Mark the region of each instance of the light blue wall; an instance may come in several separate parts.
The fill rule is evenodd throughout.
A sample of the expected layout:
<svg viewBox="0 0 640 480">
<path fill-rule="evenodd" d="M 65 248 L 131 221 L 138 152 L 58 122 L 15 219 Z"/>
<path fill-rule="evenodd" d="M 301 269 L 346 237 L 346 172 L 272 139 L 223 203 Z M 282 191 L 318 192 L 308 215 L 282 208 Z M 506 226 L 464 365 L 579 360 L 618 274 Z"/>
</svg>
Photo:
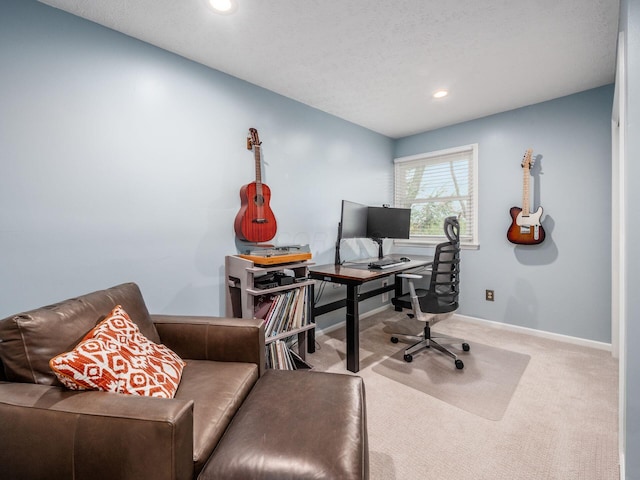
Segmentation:
<svg viewBox="0 0 640 480">
<path fill-rule="evenodd" d="M 92 23 L 30 0 L 1 0 L 0 9 L 0 317 L 129 280 L 138 282 L 152 312 L 224 315 L 224 256 L 237 253 L 232 223 L 240 205 L 239 188 L 254 179 L 253 154 L 246 149 L 245 139 L 250 127 L 258 128 L 266 165 L 263 179 L 272 189 L 271 206 L 279 222 L 277 244 L 311 244 L 316 263 L 332 263 L 342 197 L 365 203 L 388 202 L 392 195 L 390 164 L 393 143 L 390 139 Z"/>
<path fill-rule="evenodd" d="M 607 86 L 586 92 L 401 139 L 396 144 L 396 156 L 403 156 L 474 143 L 479 143 L 479 250 L 464 250 L 461 257 L 462 267 L 460 312 L 471 316 L 603 342 L 611 342 L 610 303 L 611 146 L 610 129 L 613 87 Z M 541 204 L 544 209 L 543 225 L 547 234 L 546 240 L 538 246 L 515 246 L 507 241 L 506 232 L 511 222 L 508 209 L 522 204 L 522 170 L 519 163 L 528 147 L 534 149 L 534 157 L 541 155 L 534 167 L 531 188 L 535 208 Z M 485 289 L 495 289 L 495 302 L 486 302 Z"/>
<path fill-rule="evenodd" d="M 0 316 L 131 279 L 139 283 L 153 312 L 224 314 L 224 255 L 237 253 L 232 224 L 239 205 L 238 188 L 253 179 L 253 156 L 244 145 L 247 128 L 256 127 L 264 144 L 265 178 L 273 193 L 271 205 L 279 221 L 278 244 L 311 244 L 316 263 L 332 263 L 341 198 L 375 205 L 391 201 L 393 140 L 81 19 L 33 1 L 5 0 L 0 5 L 0 159 L 3 171 L 0 180 Z M 610 341 L 609 307 L 610 141 L 609 128 L 612 88 L 608 87 L 396 141 L 396 157 L 474 142 L 480 143 L 480 251 L 463 251 L 463 314 L 606 342 Z M 543 156 L 535 192 L 546 213 L 547 241 L 538 248 L 515 247 L 505 240 L 509 207 L 521 203 L 520 158 L 529 145 Z M 366 240 L 343 245 L 343 259 L 375 252 L 375 245 Z M 483 301 L 486 288 L 497 291 L 494 304 Z M 341 318 L 341 312 L 320 318 L 321 325 Z M 381 305 L 372 298 L 362 310 Z M 327 301 L 339 293 L 328 288 Z"/>
<path fill-rule="evenodd" d="M 626 107 L 627 120 L 626 127 L 626 214 L 625 228 L 627 287 L 626 317 L 627 321 L 626 342 L 626 446 L 625 459 L 627 480 L 640 480 L 640 353 L 636 340 L 640 338 L 640 306 L 637 295 L 640 290 L 640 248 L 637 243 L 640 236 L 640 191 L 637 187 L 640 174 L 640 0 L 622 0 L 620 30 L 625 32 L 627 102 Z"/>
</svg>

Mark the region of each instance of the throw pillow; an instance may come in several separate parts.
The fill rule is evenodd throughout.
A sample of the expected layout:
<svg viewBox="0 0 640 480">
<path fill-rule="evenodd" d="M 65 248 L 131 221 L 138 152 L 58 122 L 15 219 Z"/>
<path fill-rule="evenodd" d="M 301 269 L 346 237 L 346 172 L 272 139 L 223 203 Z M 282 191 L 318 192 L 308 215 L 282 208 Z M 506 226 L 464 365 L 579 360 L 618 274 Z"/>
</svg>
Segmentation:
<svg viewBox="0 0 640 480">
<path fill-rule="evenodd" d="M 146 338 L 119 304 L 95 328 L 91 330 L 73 350 L 56 356 L 50 360 L 50 367 L 63 385 L 74 390 L 99 390 L 118 393 L 166 398 L 173 398 L 178 387 L 185 363 L 181 358 L 166 346 L 152 342 Z"/>
</svg>

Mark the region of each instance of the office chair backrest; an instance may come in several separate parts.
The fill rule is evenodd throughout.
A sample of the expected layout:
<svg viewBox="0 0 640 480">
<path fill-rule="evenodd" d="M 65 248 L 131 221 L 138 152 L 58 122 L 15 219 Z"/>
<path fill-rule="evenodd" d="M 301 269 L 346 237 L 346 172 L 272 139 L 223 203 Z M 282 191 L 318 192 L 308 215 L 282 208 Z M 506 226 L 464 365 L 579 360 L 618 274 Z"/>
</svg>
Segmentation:
<svg viewBox="0 0 640 480">
<path fill-rule="evenodd" d="M 459 280 L 459 255 L 460 251 L 459 240 L 459 224 L 456 217 L 447 217 L 444 222 L 444 231 L 448 241 L 438 244 L 435 251 L 429 288 L 429 292 L 437 301 L 437 308 L 442 311 L 452 311 L 458 308 Z"/>
</svg>

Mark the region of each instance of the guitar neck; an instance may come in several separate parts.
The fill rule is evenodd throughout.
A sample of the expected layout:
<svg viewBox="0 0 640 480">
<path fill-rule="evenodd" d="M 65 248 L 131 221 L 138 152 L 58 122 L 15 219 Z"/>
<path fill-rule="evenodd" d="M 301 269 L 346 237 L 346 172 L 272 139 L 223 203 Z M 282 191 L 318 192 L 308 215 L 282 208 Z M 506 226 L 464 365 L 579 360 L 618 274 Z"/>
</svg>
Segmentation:
<svg viewBox="0 0 640 480">
<path fill-rule="evenodd" d="M 522 216 L 529 216 L 530 212 L 529 201 L 530 196 L 529 189 L 529 185 L 530 173 L 529 164 L 523 166 L 523 188 L 522 211 Z"/>
<path fill-rule="evenodd" d="M 256 185 L 258 194 L 262 195 L 262 190 L 261 167 L 261 162 L 260 145 L 254 145 L 254 149 L 255 171 Z"/>
</svg>

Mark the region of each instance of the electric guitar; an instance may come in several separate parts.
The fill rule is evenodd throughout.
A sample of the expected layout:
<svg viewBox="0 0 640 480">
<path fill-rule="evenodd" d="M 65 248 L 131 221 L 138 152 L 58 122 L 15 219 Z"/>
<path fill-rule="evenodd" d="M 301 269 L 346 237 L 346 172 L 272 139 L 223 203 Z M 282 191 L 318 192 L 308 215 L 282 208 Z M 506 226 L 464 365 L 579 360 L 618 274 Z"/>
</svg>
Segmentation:
<svg viewBox="0 0 640 480">
<path fill-rule="evenodd" d="M 507 235 L 508 240 L 514 244 L 531 245 L 539 244 L 545 240 L 545 233 L 540 220 L 544 209 L 540 205 L 534 213 L 530 212 L 529 205 L 529 188 L 530 168 L 533 164 L 532 155 L 532 149 L 528 149 L 525 154 L 522 162 L 523 174 L 523 195 L 522 208 L 516 207 L 511 207 L 510 212 L 512 222 L 508 230 Z"/>
<path fill-rule="evenodd" d="M 262 242 L 270 240 L 275 236 L 277 229 L 276 219 L 269 205 L 271 194 L 270 188 L 261 181 L 261 140 L 260 142 L 256 128 L 249 128 L 250 135 L 247 139 L 247 149 L 254 152 L 256 180 L 240 188 L 241 207 L 235 219 L 234 227 L 237 237 L 247 242 Z"/>
</svg>

